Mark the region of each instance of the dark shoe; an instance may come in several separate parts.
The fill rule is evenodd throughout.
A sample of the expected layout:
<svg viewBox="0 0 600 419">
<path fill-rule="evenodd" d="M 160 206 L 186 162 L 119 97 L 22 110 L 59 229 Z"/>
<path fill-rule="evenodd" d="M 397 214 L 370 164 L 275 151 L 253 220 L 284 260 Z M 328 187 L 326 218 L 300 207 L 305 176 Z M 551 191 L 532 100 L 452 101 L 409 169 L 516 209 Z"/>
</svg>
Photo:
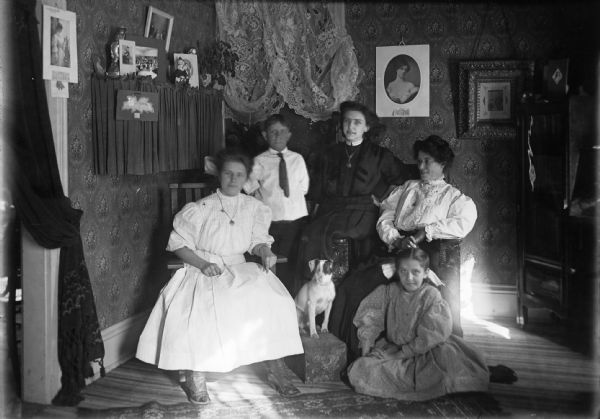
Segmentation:
<svg viewBox="0 0 600 419">
<path fill-rule="evenodd" d="M 290 381 L 275 374 L 271 372 L 269 372 L 266 379 L 267 383 L 274 389 L 283 397 L 293 397 L 298 395 L 301 393 L 299 389 L 293 385 Z"/>
<path fill-rule="evenodd" d="M 187 396 L 190 402 L 196 404 L 206 404 L 210 402 L 210 398 L 206 386 L 206 380 L 203 373 L 191 371 L 186 371 L 185 377 L 185 381 L 180 383 Z"/>
<path fill-rule="evenodd" d="M 500 364 L 495 366 L 488 366 L 489 371 L 490 375 L 490 382 L 496 383 L 500 383 L 511 384 L 517 381 L 518 378 L 514 370 L 506 366 Z"/>
</svg>

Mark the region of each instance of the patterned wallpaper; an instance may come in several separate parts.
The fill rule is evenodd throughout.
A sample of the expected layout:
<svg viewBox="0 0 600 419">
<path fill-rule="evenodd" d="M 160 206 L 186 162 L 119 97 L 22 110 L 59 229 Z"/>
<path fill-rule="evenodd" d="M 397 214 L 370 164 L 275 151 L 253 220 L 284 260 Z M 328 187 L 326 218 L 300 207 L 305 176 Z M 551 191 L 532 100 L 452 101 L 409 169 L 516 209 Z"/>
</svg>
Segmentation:
<svg viewBox="0 0 600 419">
<path fill-rule="evenodd" d="M 77 13 L 77 26 L 79 65 L 79 84 L 70 84 L 68 131 L 69 151 L 69 194 L 74 206 L 84 211 L 81 228 L 86 260 L 95 296 L 100 325 L 103 329 L 152 306 L 160 289 L 169 277 L 164 265 L 164 251 L 170 230 L 169 215 L 168 183 L 178 179 L 194 180 L 195 173 L 187 172 L 141 176 L 98 176 L 93 172 L 90 75 L 93 67 L 93 57 L 99 54 L 106 63 L 106 47 L 118 26 L 124 26 L 130 35 L 143 35 L 149 4 L 175 17 L 169 52 L 182 52 L 199 41 L 201 46 L 214 38 L 215 28 L 214 3 L 192 0 L 159 0 L 147 1 L 125 0 L 69 0 L 67 9 Z"/>
<path fill-rule="evenodd" d="M 491 3 L 372 3 L 346 2 L 346 26 L 356 46 L 360 66 L 365 72 L 359 100 L 374 108 L 375 46 L 396 45 L 403 39 L 406 44 L 431 44 L 431 116 L 427 118 L 390 118 L 385 120 L 389 130 L 385 144 L 401 159 L 412 162 L 410 148 L 415 139 L 434 133 L 450 140 L 457 155 L 451 180 L 477 203 L 479 218 L 474 230 L 463 244 L 463 259 L 475 257 L 474 281 L 497 284 L 515 284 L 516 273 L 515 234 L 515 141 L 456 140 L 449 62 L 462 59 L 527 58 L 536 59 L 586 54 L 585 30 L 593 27 L 592 13 L 585 14 L 586 7 L 573 2 L 562 5 L 543 4 L 523 5 L 512 3 L 502 6 Z M 170 52 L 179 51 L 214 38 L 215 17 L 213 1 L 179 0 L 68 0 L 68 8 L 77 14 L 79 69 L 79 84 L 70 86 L 69 113 L 69 194 L 75 206 L 84 211 L 81 228 L 87 262 L 94 290 L 101 328 L 105 328 L 152 306 L 159 290 L 168 278 L 164 265 L 164 250 L 169 232 L 167 183 L 185 177 L 193 181 L 194 174 L 186 173 L 115 177 L 94 175 L 92 167 L 91 114 L 89 78 L 94 54 L 105 56 L 105 48 L 116 26 L 126 26 L 129 34 L 143 34 L 147 7 L 151 5 L 175 16 Z M 331 137 L 330 128 L 326 122 L 312 123 L 288 112 L 292 116 L 294 137 L 291 147 L 306 155 Z M 479 36 L 478 48 L 473 52 L 473 46 Z"/>
<path fill-rule="evenodd" d="M 585 56 L 594 23 L 583 6 L 576 3 L 546 4 L 497 4 L 501 2 L 457 4 L 453 2 L 379 2 L 375 3 L 347 2 L 346 7 L 346 26 L 356 46 L 359 64 L 366 74 L 361 87 L 361 101 L 375 108 L 375 47 L 397 45 L 402 41 L 406 44 L 430 44 L 430 118 L 383 118 L 389 130 L 384 144 L 405 161 L 412 161 L 411 148 L 414 141 L 431 134 L 436 134 L 450 141 L 456 156 L 450 175 L 450 181 L 475 201 L 478 209 L 478 219 L 473 231 L 465 238 L 462 247 L 462 260 L 475 259 L 472 282 L 506 285 L 515 285 L 517 275 L 516 230 L 516 140 L 456 140 L 453 87 L 454 63 L 459 60 L 512 58 L 542 60 L 550 58 Z M 575 72 L 582 62 L 575 62 Z"/>
</svg>

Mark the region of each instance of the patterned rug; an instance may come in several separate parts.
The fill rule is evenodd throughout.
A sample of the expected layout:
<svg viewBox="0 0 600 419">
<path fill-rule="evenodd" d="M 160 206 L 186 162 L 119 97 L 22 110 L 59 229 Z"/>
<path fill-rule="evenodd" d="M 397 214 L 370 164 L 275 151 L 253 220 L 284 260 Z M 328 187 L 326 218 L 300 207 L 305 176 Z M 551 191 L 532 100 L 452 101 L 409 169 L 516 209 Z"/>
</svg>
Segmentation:
<svg viewBox="0 0 600 419">
<path fill-rule="evenodd" d="M 146 419 L 173 418 L 254 418 L 258 417 L 269 418 L 290 417 L 313 418 L 323 417 L 366 418 L 406 417 L 411 418 L 433 417 L 452 418 L 473 418 L 505 416 L 492 396 L 484 393 L 465 393 L 446 396 L 426 402 L 405 402 L 392 399 L 385 399 L 358 394 L 349 390 L 305 394 L 288 399 L 277 396 L 271 398 L 248 400 L 224 403 L 214 401 L 207 405 L 199 406 L 188 403 L 165 405 L 155 402 L 149 402 L 140 407 L 116 408 L 101 410 L 79 409 L 78 413 L 81 417 L 114 419 L 142 418 Z"/>
</svg>

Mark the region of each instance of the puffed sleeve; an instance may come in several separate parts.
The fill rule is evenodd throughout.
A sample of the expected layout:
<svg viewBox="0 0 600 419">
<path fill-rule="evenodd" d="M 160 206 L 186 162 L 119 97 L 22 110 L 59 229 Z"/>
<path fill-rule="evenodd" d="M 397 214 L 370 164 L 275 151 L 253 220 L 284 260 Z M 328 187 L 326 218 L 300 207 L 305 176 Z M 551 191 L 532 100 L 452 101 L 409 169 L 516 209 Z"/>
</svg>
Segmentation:
<svg viewBox="0 0 600 419">
<path fill-rule="evenodd" d="M 477 218 L 477 212 L 475 204 L 471 198 L 457 191 L 457 194 L 451 198 L 452 200 L 448 212 L 448 217 L 430 224 L 425 227 L 426 239 L 429 241 L 436 239 L 460 239 L 465 237 L 473 228 Z"/>
<path fill-rule="evenodd" d="M 267 206 L 254 198 L 247 198 L 255 200 L 254 205 L 255 205 L 251 237 L 251 242 L 248 251 L 250 254 L 257 244 L 267 244 L 269 247 L 274 241 L 273 237 L 268 232 L 271 223 L 272 215 L 271 209 Z"/>
<path fill-rule="evenodd" d="M 452 329 L 452 320 L 449 307 L 437 289 L 430 287 L 427 293 L 422 297 L 425 299 L 423 312 L 419 321 L 416 332 L 416 337 L 408 343 L 402 346 L 401 350 L 396 356 L 401 359 L 413 357 L 420 354 L 424 354 L 436 346 L 446 341 L 450 336 Z M 419 313 L 414 314 L 419 316 Z"/>
<path fill-rule="evenodd" d="M 357 333 L 361 348 L 366 347 L 372 347 L 378 337 L 385 327 L 385 318 L 389 297 L 389 287 L 385 285 L 380 285 L 366 297 L 362 301 L 359 306 L 353 320 L 354 325 L 358 328 Z"/>
<path fill-rule="evenodd" d="M 395 188 L 386 199 L 381 202 L 380 211 L 380 216 L 376 225 L 376 229 L 382 241 L 390 246 L 391 246 L 394 241 L 401 237 L 401 236 L 394 224 L 395 218 L 395 214 L 400 198 L 406 189 L 407 183 Z"/>
<path fill-rule="evenodd" d="M 170 235 L 166 250 L 173 251 L 186 247 L 193 250 L 196 249 L 196 244 L 201 225 L 201 218 L 202 216 L 200 206 L 195 203 L 188 203 L 175 215 L 173 223 L 173 229 Z"/>
</svg>

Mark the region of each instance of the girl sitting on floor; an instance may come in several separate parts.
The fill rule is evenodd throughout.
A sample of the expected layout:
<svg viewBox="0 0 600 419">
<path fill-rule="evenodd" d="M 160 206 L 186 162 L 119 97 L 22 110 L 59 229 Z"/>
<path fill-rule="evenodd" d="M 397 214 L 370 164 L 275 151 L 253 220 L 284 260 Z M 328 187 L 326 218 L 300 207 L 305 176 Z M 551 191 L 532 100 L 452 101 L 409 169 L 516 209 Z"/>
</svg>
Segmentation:
<svg viewBox="0 0 600 419">
<path fill-rule="evenodd" d="M 429 269 L 429 255 L 419 248 L 409 248 L 399 252 L 396 259 L 396 274 L 400 279 L 378 287 L 361 302 L 354 319 L 363 356 L 350 365 L 347 378 L 357 392 L 375 396 L 396 398 L 402 400 L 425 400 L 456 392 L 486 391 L 490 379 L 489 370 L 480 354 L 458 336 L 452 334 L 452 318 L 448 304 L 442 297 L 438 289 L 429 283 L 428 276 L 436 277 Z"/>
</svg>

